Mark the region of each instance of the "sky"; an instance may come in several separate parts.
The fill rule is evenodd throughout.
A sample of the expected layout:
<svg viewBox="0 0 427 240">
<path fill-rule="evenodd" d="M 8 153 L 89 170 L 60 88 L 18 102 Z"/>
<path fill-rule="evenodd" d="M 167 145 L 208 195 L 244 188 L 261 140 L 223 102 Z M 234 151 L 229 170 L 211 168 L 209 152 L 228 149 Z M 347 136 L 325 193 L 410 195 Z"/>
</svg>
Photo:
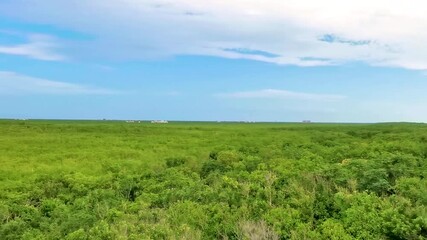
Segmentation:
<svg viewBox="0 0 427 240">
<path fill-rule="evenodd" d="M 153 119 L 207 121 L 263 121 L 296 122 L 307 120 L 318 122 L 427 122 L 427 27 L 426 2 L 422 0 L 357 0 L 142 0 L 0 0 L 0 118 L 83 119 Z"/>
</svg>

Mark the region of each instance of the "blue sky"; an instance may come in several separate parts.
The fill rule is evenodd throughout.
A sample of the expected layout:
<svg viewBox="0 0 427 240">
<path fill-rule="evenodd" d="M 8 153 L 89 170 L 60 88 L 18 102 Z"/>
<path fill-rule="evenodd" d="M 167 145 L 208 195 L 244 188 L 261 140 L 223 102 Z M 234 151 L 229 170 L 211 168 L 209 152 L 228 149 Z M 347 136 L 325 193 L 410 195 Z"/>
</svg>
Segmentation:
<svg viewBox="0 0 427 240">
<path fill-rule="evenodd" d="M 199 2 L 194 0 L 160 1 L 136 0 L 93 1 L 61 0 L 2 0 L 0 4 L 0 118 L 125 119 L 282 121 L 300 121 L 306 119 L 322 122 L 367 122 L 400 121 L 427 122 L 427 48 L 420 43 L 427 41 L 427 18 L 421 9 L 426 4 L 422 1 L 410 5 L 402 1 L 385 2 L 351 1 L 345 4 L 333 0 L 319 1 L 239 0 Z"/>
</svg>

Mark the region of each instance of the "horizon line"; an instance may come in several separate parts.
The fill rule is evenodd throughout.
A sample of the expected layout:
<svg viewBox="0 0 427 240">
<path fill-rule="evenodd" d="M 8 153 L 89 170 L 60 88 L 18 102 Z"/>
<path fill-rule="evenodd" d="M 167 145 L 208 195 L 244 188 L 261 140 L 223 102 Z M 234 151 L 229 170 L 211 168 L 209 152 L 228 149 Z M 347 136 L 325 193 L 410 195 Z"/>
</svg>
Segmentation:
<svg viewBox="0 0 427 240">
<path fill-rule="evenodd" d="M 306 125 L 313 124 L 383 124 L 387 123 L 392 124 L 401 124 L 405 123 L 420 124 L 426 124 L 427 122 L 403 121 L 389 121 L 367 122 L 350 122 L 342 121 L 344 122 L 324 121 L 318 121 L 308 120 L 309 122 L 306 122 L 307 120 L 295 121 L 264 121 L 242 120 L 180 120 L 158 119 L 135 119 L 131 118 L 123 119 L 118 119 L 96 118 L 1 118 L 0 116 L 0 121 L 101 121 L 99 122 L 106 121 L 138 121 L 142 122 L 161 121 L 163 120 L 169 122 L 189 122 L 222 123 L 295 123 L 308 124 Z"/>
</svg>

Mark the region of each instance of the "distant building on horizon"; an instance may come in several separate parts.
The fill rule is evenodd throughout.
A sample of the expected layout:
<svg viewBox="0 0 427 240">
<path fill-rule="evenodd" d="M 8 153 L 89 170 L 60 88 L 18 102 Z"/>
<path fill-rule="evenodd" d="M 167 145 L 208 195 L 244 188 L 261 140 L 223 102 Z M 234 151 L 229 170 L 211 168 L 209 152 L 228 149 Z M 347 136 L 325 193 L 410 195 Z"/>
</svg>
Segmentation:
<svg viewBox="0 0 427 240">
<path fill-rule="evenodd" d="M 169 122 L 166 120 L 154 120 L 152 121 L 151 122 L 151 123 L 158 124 L 166 124 Z"/>
<path fill-rule="evenodd" d="M 311 123 L 311 120 L 304 120 L 301 122 L 306 123 Z"/>
<path fill-rule="evenodd" d="M 127 123 L 141 123 L 141 121 L 137 120 L 126 120 Z"/>
</svg>

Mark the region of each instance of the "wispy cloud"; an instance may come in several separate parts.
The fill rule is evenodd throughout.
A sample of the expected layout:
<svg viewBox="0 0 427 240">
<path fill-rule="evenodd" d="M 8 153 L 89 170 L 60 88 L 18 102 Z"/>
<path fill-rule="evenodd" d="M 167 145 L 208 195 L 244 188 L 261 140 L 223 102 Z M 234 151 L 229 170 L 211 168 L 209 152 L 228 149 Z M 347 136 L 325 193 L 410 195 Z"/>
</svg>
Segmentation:
<svg viewBox="0 0 427 240">
<path fill-rule="evenodd" d="M 0 54 L 7 54 L 24 56 L 29 58 L 48 61 L 58 61 L 66 59 L 64 56 L 56 52 L 59 45 L 54 37 L 48 35 L 40 34 L 31 34 L 26 37 L 26 41 L 25 43 L 10 45 L 0 45 Z"/>
<path fill-rule="evenodd" d="M 89 34 L 94 37 L 94 41 L 88 41 L 77 48 L 78 55 L 86 54 L 93 56 L 126 59 L 137 59 L 181 55 L 205 55 L 237 59 L 244 59 L 302 66 L 313 66 L 339 64 L 354 61 L 362 61 L 371 65 L 394 66 L 412 69 L 427 70 L 427 49 L 423 43 L 427 41 L 427 16 L 425 12 L 427 2 L 423 0 L 414 0 L 410 2 L 403 0 L 368 0 L 348 1 L 326 0 L 321 1 L 305 0 L 292 1 L 264 0 L 261 5 L 258 0 L 220 0 L 203 2 L 196 0 L 159 0 L 155 3 L 151 0 L 115 0 L 105 1 L 97 0 L 89 1 L 67 0 L 16 0 L 12 1 L 0 1 L 0 14 L 34 23 L 48 24 Z M 12 52 L 45 59 L 57 59 L 36 52 L 30 47 L 23 45 L 16 48 L 3 48 L 3 52 Z M 315 59 L 328 59 L 328 61 L 320 61 Z"/>
<path fill-rule="evenodd" d="M 0 71 L 0 95 L 23 94 L 90 94 L 116 94 L 120 93 L 119 91 L 87 86 L 65 82 L 55 81 L 23 75 L 15 72 Z"/>
<path fill-rule="evenodd" d="M 342 95 L 326 94 L 317 94 L 301 92 L 297 92 L 285 90 L 271 89 L 264 89 L 262 90 L 250 91 L 246 91 L 227 93 L 223 93 L 217 94 L 214 96 L 225 98 L 248 99 L 289 99 L 296 100 L 317 101 L 335 101 L 342 100 L 347 97 Z"/>
<path fill-rule="evenodd" d="M 227 52 L 232 52 L 247 55 L 256 55 L 261 56 L 269 58 L 274 58 L 279 57 L 281 56 L 271 53 L 257 50 L 247 49 L 222 49 Z"/>
</svg>

